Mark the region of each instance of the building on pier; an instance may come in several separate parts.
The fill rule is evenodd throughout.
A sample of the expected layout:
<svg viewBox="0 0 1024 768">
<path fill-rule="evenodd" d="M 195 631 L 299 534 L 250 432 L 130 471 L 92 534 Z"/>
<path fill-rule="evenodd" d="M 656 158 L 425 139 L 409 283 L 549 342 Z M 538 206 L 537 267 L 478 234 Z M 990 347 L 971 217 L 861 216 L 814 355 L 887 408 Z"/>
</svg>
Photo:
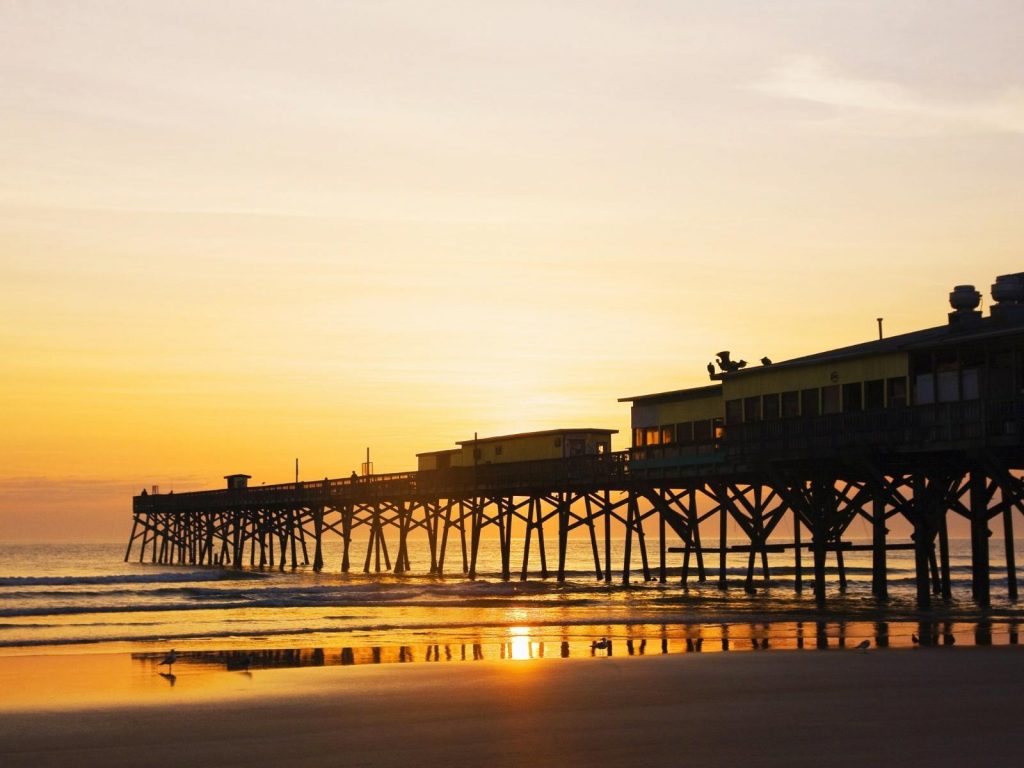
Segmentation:
<svg viewBox="0 0 1024 768">
<path fill-rule="evenodd" d="M 993 287 L 994 304 L 988 317 L 977 310 L 981 296 L 972 286 L 957 286 L 950 295 L 952 309 L 944 325 L 774 363 L 765 357 L 759 367 L 727 367 L 711 374 L 718 384 L 625 398 L 621 401 L 631 403 L 632 441 L 631 464 L 639 468 L 707 460 L 750 457 L 768 452 L 776 459 L 857 447 L 872 447 L 882 451 L 933 450 L 971 443 L 1018 443 L 1020 420 L 1013 407 L 1024 386 L 1024 274 L 1001 276 Z"/>
<path fill-rule="evenodd" d="M 604 455 L 611 452 L 611 435 L 616 434 L 617 430 L 590 428 L 570 429 L 564 428 L 472 439 L 457 442 L 459 448 L 417 454 L 419 471 L 493 464 L 505 464 L 518 462 L 550 460 L 584 456 Z"/>
<path fill-rule="evenodd" d="M 657 526 L 657 579 L 667 581 L 669 553 L 681 553 L 680 582 L 686 586 L 692 562 L 698 582 L 714 579 L 726 589 L 737 557 L 746 560 L 744 587 L 752 591 L 758 561 L 765 585 L 770 585 L 769 556 L 786 552 L 797 593 L 812 574 L 815 598 L 824 602 L 831 575 L 846 590 L 845 552 L 871 551 L 871 590 L 879 600 L 887 597 L 888 551 L 913 550 L 918 604 L 926 607 L 934 594 L 951 600 L 948 516 L 959 516 L 970 524 L 972 595 L 981 606 L 990 601 L 990 525 L 1002 518 L 1007 597 L 1017 599 L 1013 519 L 1024 511 L 1024 275 L 998 277 L 989 314 L 979 313 L 980 294 L 968 285 L 954 288 L 947 324 L 780 362 L 748 367 L 722 352 L 711 384 L 630 398 L 633 444 L 629 451 L 610 453 L 610 429 L 561 429 L 460 441 L 455 448 L 417 455 L 420 471 L 252 487 L 229 488 L 184 494 L 135 496 L 127 559 L 138 542 L 138 558 L 161 562 L 259 566 L 310 563 L 307 543 L 313 543 L 312 566 L 324 568 L 322 539 L 337 536 L 343 544 L 340 569 L 348 572 L 363 545 L 362 570 L 410 571 L 409 536 L 425 536 L 430 548 L 429 572 L 444 573 L 448 549 L 454 546 L 462 572 L 474 579 L 481 545 L 499 547 L 502 579 L 511 579 L 513 558 L 521 558 L 520 578 L 528 578 L 531 551 L 538 550 L 541 576 L 565 577 L 565 558 L 571 535 L 588 537 L 597 579 L 613 580 L 611 537 L 623 533 L 620 577 L 625 584 L 636 575 L 632 557 L 639 554 L 644 580 L 653 578 L 647 542 Z M 557 565 L 547 566 L 545 531 L 557 533 Z M 854 520 L 870 526 L 871 543 L 855 542 L 850 530 Z M 888 527 L 894 517 L 911 529 L 910 538 Z"/>
</svg>

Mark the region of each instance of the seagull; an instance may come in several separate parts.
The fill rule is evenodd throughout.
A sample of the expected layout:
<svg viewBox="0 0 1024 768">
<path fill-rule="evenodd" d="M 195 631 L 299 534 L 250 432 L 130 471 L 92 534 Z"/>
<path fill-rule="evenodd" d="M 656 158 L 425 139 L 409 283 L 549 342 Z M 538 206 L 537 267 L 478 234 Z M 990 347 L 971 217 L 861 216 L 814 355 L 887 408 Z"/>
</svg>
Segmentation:
<svg viewBox="0 0 1024 768">
<path fill-rule="evenodd" d="M 157 666 L 168 665 L 169 671 L 173 669 L 173 665 L 177 659 L 177 655 L 175 650 L 171 648 L 171 650 Z"/>
<path fill-rule="evenodd" d="M 871 640 L 865 639 L 859 643 L 856 647 L 856 649 L 861 651 L 865 651 L 869 649 L 871 645 Z"/>
</svg>

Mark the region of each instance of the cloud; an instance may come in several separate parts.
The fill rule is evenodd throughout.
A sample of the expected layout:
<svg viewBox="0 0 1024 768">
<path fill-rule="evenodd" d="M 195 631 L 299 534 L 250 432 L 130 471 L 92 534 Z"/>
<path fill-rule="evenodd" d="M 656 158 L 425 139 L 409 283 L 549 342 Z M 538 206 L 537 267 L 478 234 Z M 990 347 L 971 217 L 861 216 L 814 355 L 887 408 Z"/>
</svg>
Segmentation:
<svg viewBox="0 0 1024 768">
<path fill-rule="evenodd" d="M 778 98 L 809 102 L 832 108 L 834 113 L 829 121 L 857 131 L 903 135 L 935 135 L 997 133 L 1024 134 L 1024 87 L 1010 87 L 974 100 L 955 100 L 930 97 L 894 82 L 853 77 L 841 73 L 827 60 L 813 56 L 801 55 L 770 71 L 766 79 L 753 85 L 753 89 Z"/>
</svg>

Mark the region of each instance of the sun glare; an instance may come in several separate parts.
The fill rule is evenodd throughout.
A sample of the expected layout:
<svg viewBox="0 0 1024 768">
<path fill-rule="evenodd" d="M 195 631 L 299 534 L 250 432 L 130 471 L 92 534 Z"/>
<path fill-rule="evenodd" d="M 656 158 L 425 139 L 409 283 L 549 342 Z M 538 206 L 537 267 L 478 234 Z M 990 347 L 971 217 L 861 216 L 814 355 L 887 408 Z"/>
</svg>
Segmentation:
<svg viewBox="0 0 1024 768">
<path fill-rule="evenodd" d="M 511 659 L 516 660 L 526 660 L 534 658 L 534 644 L 531 640 L 529 627 L 511 627 L 509 631 L 510 637 L 509 641 L 510 655 Z"/>
</svg>

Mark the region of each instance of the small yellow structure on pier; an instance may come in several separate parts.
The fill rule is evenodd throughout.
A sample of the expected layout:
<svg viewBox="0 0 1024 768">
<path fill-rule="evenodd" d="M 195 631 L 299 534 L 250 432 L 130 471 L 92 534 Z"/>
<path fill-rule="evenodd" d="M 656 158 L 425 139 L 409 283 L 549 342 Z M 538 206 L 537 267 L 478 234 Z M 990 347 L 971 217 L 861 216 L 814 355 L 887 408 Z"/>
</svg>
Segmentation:
<svg viewBox="0 0 1024 768">
<path fill-rule="evenodd" d="M 616 434 L 618 430 L 588 428 L 575 429 L 556 429 L 474 439 L 456 442 L 459 448 L 417 454 L 419 471 L 454 467 L 566 458 L 577 456 L 607 454 L 611 449 L 611 435 Z"/>
</svg>

